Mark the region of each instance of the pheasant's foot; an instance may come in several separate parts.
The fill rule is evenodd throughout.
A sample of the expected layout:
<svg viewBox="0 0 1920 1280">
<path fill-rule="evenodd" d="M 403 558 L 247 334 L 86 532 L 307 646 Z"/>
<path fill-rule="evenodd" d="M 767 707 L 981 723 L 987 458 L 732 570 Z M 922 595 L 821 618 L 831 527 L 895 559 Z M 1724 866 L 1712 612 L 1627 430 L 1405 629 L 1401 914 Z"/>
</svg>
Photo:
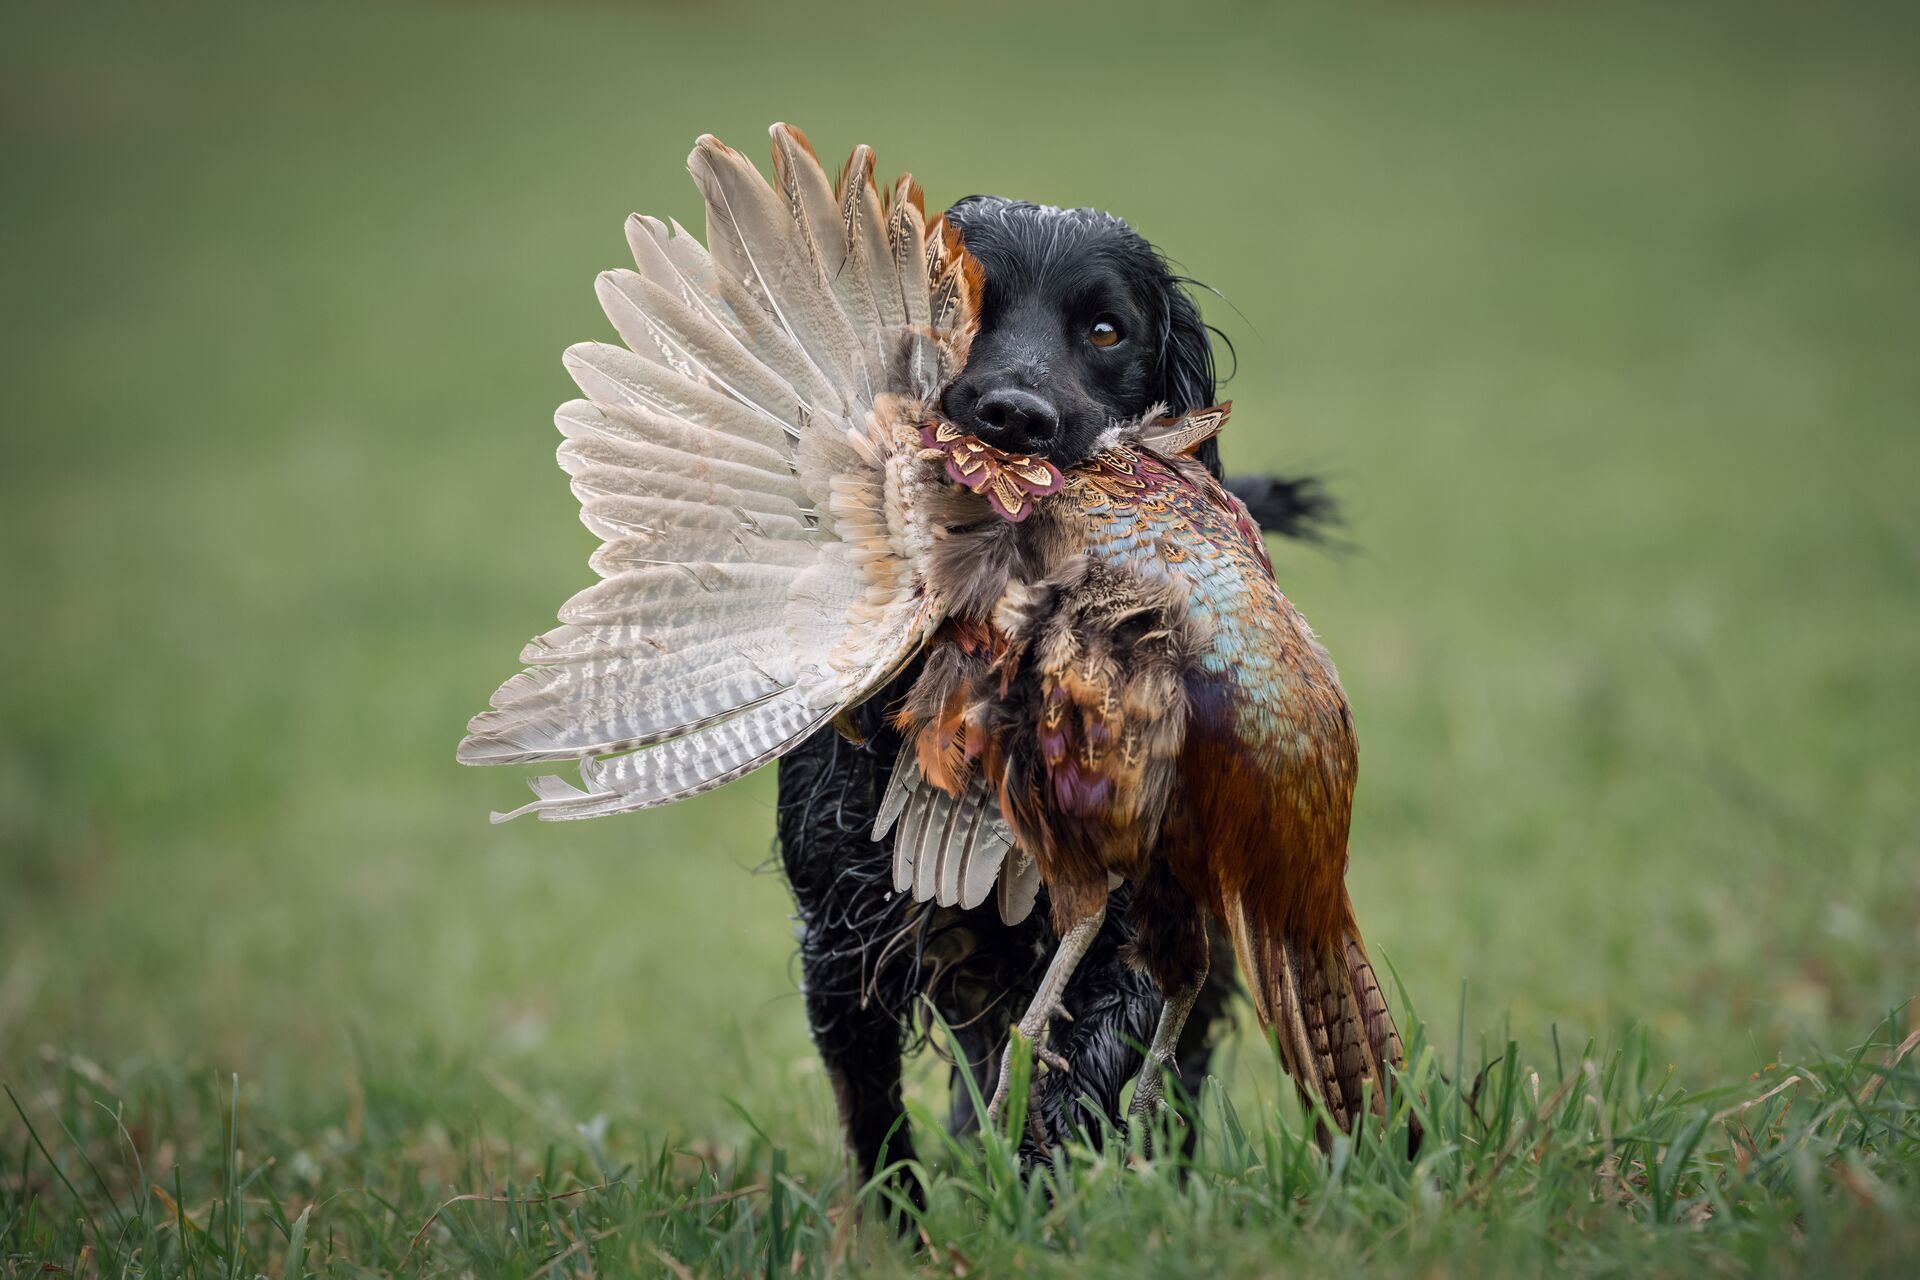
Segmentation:
<svg viewBox="0 0 1920 1280">
<path fill-rule="evenodd" d="M 1172 1055 L 1157 1055 L 1149 1054 L 1137 1079 L 1134 1092 L 1129 1107 L 1129 1114 L 1133 1119 L 1146 1120 L 1162 1110 L 1165 1104 L 1165 1073 L 1174 1066 Z"/>
<path fill-rule="evenodd" d="M 986 1108 L 986 1120 L 988 1128 L 997 1128 L 1011 1087 L 1011 1048 L 1003 1054 L 995 1090 Z"/>
<path fill-rule="evenodd" d="M 1053 1017 L 1064 1015 L 1063 996 L 1069 979 L 1103 924 L 1106 909 L 1104 903 L 1098 911 L 1076 923 L 1061 940 L 1031 1001 L 1012 1033 L 1032 1046 L 1036 1060 L 1058 1070 L 1071 1070 L 1067 1060 L 1046 1047 L 1047 1030 Z M 1011 1036 L 1002 1057 L 998 1082 L 987 1108 L 987 1124 L 998 1127 L 1010 1091 L 1015 1040 Z"/>
<path fill-rule="evenodd" d="M 1145 1123 L 1164 1107 L 1165 1081 L 1167 1072 L 1174 1068 L 1179 1037 L 1205 980 L 1207 970 L 1203 966 L 1198 976 L 1175 992 L 1167 995 L 1129 1107 L 1129 1117 L 1142 1122 L 1143 1153 L 1150 1158 L 1152 1154 L 1151 1127 Z"/>
<path fill-rule="evenodd" d="M 1014 1033 L 1031 1045 L 1034 1062 L 1046 1065 L 1049 1069 L 1069 1074 L 1072 1066 L 1067 1059 L 1047 1046 L 1045 1042 L 1049 1025 L 1043 1020 L 1036 1027 L 1024 1022 L 1014 1028 Z M 988 1123 L 997 1127 L 1011 1088 L 1014 1042 L 1010 1036 L 1008 1046 L 1003 1052 L 996 1089 L 987 1109 Z"/>
</svg>

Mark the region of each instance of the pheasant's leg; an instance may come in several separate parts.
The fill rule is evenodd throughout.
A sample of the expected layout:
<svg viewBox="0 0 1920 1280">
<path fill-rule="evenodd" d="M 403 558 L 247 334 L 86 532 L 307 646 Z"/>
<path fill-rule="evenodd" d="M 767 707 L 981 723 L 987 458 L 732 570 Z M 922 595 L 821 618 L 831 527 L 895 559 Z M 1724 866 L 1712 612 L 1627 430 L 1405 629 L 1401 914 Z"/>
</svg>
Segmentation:
<svg viewBox="0 0 1920 1280">
<path fill-rule="evenodd" d="M 973 941 L 965 961 L 943 976 L 928 992 L 946 1028 L 954 1061 L 950 1078 L 948 1131 L 956 1137 L 978 1129 L 987 1098 L 993 1091 L 1012 1016 L 1025 1007 L 1044 966 L 1038 961 L 1051 953 L 1052 934 L 1044 930 L 1042 910 L 1013 926 L 1001 922 L 996 905 L 991 901 L 965 915 L 963 927 Z"/>
<path fill-rule="evenodd" d="M 1074 924 L 1061 939 L 1033 997 L 1016 1027 L 1020 1035 L 1035 1046 L 1036 1056 L 1047 1058 L 1044 1042 L 1048 1024 L 1062 1006 L 1062 998 L 1075 968 L 1091 946 L 1105 919 L 1106 907 L 1104 901 L 1095 912 Z M 988 1123 L 997 1126 L 1010 1088 L 1013 1045 L 1011 1039 L 1002 1057 L 999 1080 L 988 1109 Z M 1053 1065 L 1064 1066 L 1056 1057 Z"/>
<path fill-rule="evenodd" d="M 1135 1089 L 1129 1113 L 1138 1119 L 1152 1115 L 1163 1104 L 1165 1072 L 1178 1069 L 1178 1049 L 1188 1016 L 1203 991 L 1210 969 L 1210 941 L 1203 911 L 1180 884 L 1167 863 L 1157 858 L 1134 888 L 1130 914 L 1135 927 L 1137 956 L 1165 997 L 1161 1016 Z"/>
<path fill-rule="evenodd" d="M 1207 1074 L 1216 1035 L 1229 1020 L 1228 1006 L 1238 990 L 1237 968 L 1229 939 L 1223 931 L 1212 926 L 1210 921 L 1208 933 L 1209 972 L 1180 1040 L 1176 1055 L 1181 1085 L 1191 1097 L 1196 1095 Z"/>
<path fill-rule="evenodd" d="M 1073 1021 L 1050 1028 L 1049 1046 L 1072 1064 L 1070 1073 L 1048 1072 L 1036 1080 L 1029 1098 L 1029 1132 L 1021 1151 L 1023 1161 L 1050 1160 L 1049 1150 L 1076 1137 L 1098 1145 L 1106 1125 L 1125 1125 L 1125 1091 L 1138 1074 L 1143 1048 L 1151 1038 L 1163 1001 L 1152 980 L 1128 963 L 1134 931 L 1126 916 L 1131 887 L 1123 885 L 1112 890 L 1106 923 L 1076 970 L 1064 998 Z M 1204 999 L 1196 1005 L 1188 1024 L 1200 1023 L 1207 1007 Z"/>
<path fill-rule="evenodd" d="M 1206 982 L 1208 966 L 1203 959 L 1199 973 L 1186 984 L 1167 996 L 1129 1107 L 1130 1116 L 1144 1118 L 1154 1113 L 1163 1104 L 1165 1073 L 1178 1068 L 1177 1053 L 1187 1019 Z"/>
</svg>

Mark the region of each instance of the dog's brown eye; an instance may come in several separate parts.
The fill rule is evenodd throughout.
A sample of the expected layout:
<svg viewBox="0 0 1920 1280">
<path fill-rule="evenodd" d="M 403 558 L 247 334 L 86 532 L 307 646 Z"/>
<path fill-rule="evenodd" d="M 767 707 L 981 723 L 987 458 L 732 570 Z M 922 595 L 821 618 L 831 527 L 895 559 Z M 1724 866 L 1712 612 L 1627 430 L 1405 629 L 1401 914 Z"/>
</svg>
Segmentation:
<svg viewBox="0 0 1920 1280">
<path fill-rule="evenodd" d="M 1121 340 L 1120 331 L 1111 320 L 1101 319 L 1093 323 L 1088 330 L 1087 339 L 1096 348 L 1109 348 Z"/>
</svg>

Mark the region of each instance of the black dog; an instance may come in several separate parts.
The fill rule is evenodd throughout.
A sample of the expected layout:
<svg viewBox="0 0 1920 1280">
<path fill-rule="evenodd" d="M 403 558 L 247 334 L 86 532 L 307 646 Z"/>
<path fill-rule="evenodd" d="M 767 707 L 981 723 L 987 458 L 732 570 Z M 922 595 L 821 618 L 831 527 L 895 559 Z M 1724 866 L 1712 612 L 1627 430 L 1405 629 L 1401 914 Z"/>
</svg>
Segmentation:
<svg viewBox="0 0 1920 1280">
<path fill-rule="evenodd" d="M 801 924 L 803 986 L 812 1034 L 832 1080 L 855 1172 L 862 1179 L 913 1152 L 901 1109 L 901 1068 L 917 1002 L 924 997 L 954 1032 L 959 1051 L 950 1124 L 957 1133 L 976 1122 L 960 1069 L 990 1092 L 1009 1024 L 1027 1002 L 1055 944 L 1044 903 L 1017 927 L 1003 925 L 992 902 L 973 911 L 917 905 L 891 890 L 891 845 L 868 838 L 900 744 L 884 717 L 916 672 L 911 671 L 857 713 L 860 742 L 826 729 L 782 760 L 779 777 L 779 841 Z M 1125 223 L 1107 214 L 974 195 L 947 212 L 985 274 L 980 323 L 964 370 L 943 395 L 943 412 L 992 444 L 1044 454 L 1065 467 L 1092 455 L 1110 425 L 1164 403 L 1175 413 L 1209 406 L 1216 396 L 1210 331 L 1165 259 Z M 1045 1074 L 1036 1086 L 1026 1145 L 1029 1156 L 1119 1113 L 1120 1089 L 1136 1073 L 1159 1012 L 1159 995 L 1124 959 L 1128 914 L 1120 901 L 1068 990 L 1064 1041 L 1053 1044 L 1073 1069 Z M 1252 477 L 1229 482 L 1268 531 L 1309 538 L 1333 516 L 1332 505 L 1313 481 Z M 1233 966 L 1216 962 L 1217 981 L 1201 998 L 1178 1054 L 1182 1083 L 1191 1091 L 1203 1077 Z M 1210 441 L 1201 456 L 1218 473 L 1217 447 Z"/>
</svg>

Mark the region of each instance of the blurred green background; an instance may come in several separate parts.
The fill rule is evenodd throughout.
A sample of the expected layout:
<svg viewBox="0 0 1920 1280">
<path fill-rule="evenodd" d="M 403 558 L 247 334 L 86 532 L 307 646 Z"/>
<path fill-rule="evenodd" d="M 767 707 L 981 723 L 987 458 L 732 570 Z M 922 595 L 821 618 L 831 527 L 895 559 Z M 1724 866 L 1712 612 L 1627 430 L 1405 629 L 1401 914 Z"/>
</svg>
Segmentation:
<svg viewBox="0 0 1920 1280">
<path fill-rule="evenodd" d="M 1351 513 L 1350 555 L 1280 547 L 1280 574 L 1340 660 L 1364 742 L 1352 883 L 1369 936 L 1450 1048 L 1464 982 L 1467 1033 L 1578 1040 L 1645 1023 L 1688 1082 L 1737 1078 L 1791 1045 L 1852 1043 L 1920 981 L 1920 83 L 1912 6 L 1404 4 L 1054 8 L 988 2 L 936 7 L 445 3 L 42 6 L 13 13 L 0 59 L 0 325 L 0 1078 L 76 1054 L 106 1070 L 239 1071 L 291 1124 L 337 1117 L 373 1079 L 434 1109 L 593 1116 L 725 1142 L 743 1131 L 733 1098 L 785 1145 L 830 1151 L 832 1101 L 806 1040 L 785 888 L 770 867 L 771 775 L 666 812 L 581 825 L 488 827 L 486 812 L 523 794 L 511 771 L 462 771 L 451 757 L 464 723 L 586 573 L 589 542 L 551 457 L 565 343 L 609 334 L 590 293 L 631 209 L 694 219 L 683 155 L 703 130 L 760 154 L 768 121 L 798 121 L 830 157 L 863 140 L 925 181 L 933 208 L 976 190 L 1114 209 L 1229 299 L 1205 304 L 1240 350 L 1229 452 L 1236 467 L 1323 470 Z"/>
</svg>

